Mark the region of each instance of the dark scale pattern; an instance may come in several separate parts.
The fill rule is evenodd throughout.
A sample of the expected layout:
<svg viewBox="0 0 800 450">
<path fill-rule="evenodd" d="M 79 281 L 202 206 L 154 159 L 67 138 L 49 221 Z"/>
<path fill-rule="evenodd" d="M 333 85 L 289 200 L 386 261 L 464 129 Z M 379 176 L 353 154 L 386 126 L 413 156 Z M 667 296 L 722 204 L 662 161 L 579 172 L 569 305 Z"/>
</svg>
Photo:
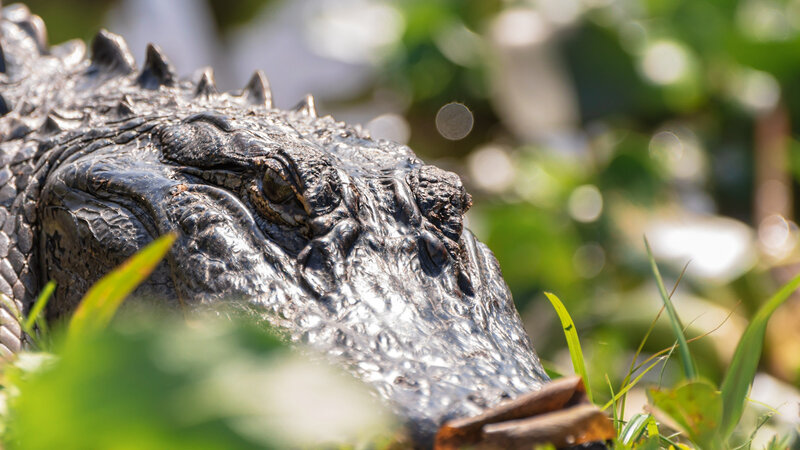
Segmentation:
<svg viewBox="0 0 800 450">
<path fill-rule="evenodd" d="M 318 115 L 311 96 L 290 111 L 274 110 L 267 79 L 258 71 L 240 92 L 219 93 L 208 68 L 194 80 L 178 80 L 167 58 L 152 45 L 140 70 L 122 38 L 102 30 L 87 51 L 79 40 L 49 48 L 39 19 L 22 6 L 5 7 L 0 25 L 0 223 L 0 291 L 12 299 L 17 310 L 26 311 L 43 283 L 53 278 L 59 284 L 46 314 L 52 318 L 70 314 L 85 290 L 105 273 L 158 236 L 171 231 L 179 235 L 175 247 L 138 293 L 180 309 L 239 300 L 251 305 L 294 340 L 328 355 L 375 388 L 407 422 L 418 444 L 429 444 L 440 423 L 448 419 L 476 414 L 504 399 L 538 389 L 547 378 L 525 333 L 494 256 L 463 227 L 463 215 L 472 203 L 456 175 L 423 163 L 405 146 L 370 139 L 364 131 Z M 0 352 L 17 352 L 24 343 L 15 311 L 0 309 Z"/>
</svg>

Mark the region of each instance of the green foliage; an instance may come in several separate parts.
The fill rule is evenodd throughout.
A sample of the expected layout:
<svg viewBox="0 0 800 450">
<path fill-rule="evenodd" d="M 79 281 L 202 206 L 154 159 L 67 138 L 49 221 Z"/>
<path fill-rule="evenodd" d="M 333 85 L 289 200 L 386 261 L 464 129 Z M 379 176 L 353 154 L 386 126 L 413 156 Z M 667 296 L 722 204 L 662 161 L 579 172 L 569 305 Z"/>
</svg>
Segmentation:
<svg viewBox="0 0 800 450">
<path fill-rule="evenodd" d="M 684 335 L 684 328 L 673 305 L 669 295 L 668 295 L 648 242 L 646 237 L 644 241 L 653 274 L 666 310 L 674 333 L 678 343 L 678 348 L 686 378 L 691 380 L 697 378 L 697 370 L 693 359 Z"/>
<path fill-rule="evenodd" d="M 32 307 L 26 319 L 21 321 L 22 331 L 31 338 L 36 349 L 49 349 L 52 343 L 50 340 L 49 327 L 43 313 L 45 308 L 54 291 L 56 286 L 54 281 L 50 281 L 45 286 Z"/>
<path fill-rule="evenodd" d="M 736 348 L 732 362 L 720 387 L 724 406 L 721 428 L 723 438 L 729 437 L 740 419 L 746 402 L 746 398 L 756 372 L 761 355 L 767 324 L 770 318 L 777 308 L 786 301 L 789 297 L 800 285 L 800 274 L 786 284 L 772 297 L 763 305 L 747 327 Z"/>
<path fill-rule="evenodd" d="M 567 342 L 575 373 L 583 378 L 589 400 L 592 401 L 592 396 L 587 372 L 585 366 L 582 350 L 575 325 L 563 304 L 557 296 L 549 292 L 545 292 L 546 296 L 551 303 L 557 314 L 561 322 L 563 331 Z"/>
<path fill-rule="evenodd" d="M 84 297 L 71 318 L 67 332 L 67 344 L 78 341 L 88 335 L 96 332 L 106 327 L 124 300 L 139 284 L 145 280 L 161 261 L 177 237 L 173 232 L 160 237 L 144 248 L 91 287 Z"/>
<path fill-rule="evenodd" d="M 678 423 L 688 438 L 700 448 L 712 450 L 722 448 L 724 441 L 720 437 L 720 426 L 722 415 L 722 398 L 714 385 L 704 381 L 690 381 L 673 389 L 648 389 L 648 395 L 653 405 L 668 415 Z"/>
<path fill-rule="evenodd" d="M 65 346 L 55 359 L 28 371 L 16 366 L 6 369 L 5 382 L 7 392 L 15 392 L 8 405 L 7 432 L 3 435 L 4 447 L 10 449 L 143 449 L 254 449 L 311 446 L 335 437 L 338 431 L 353 442 L 391 433 L 389 417 L 354 380 L 322 364 L 308 362 L 290 353 L 278 339 L 260 324 L 220 322 L 208 316 L 190 326 L 178 317 L 158 318 L 148 315 L 84 336 L 80 345 Z M 314 405 L 341 405 L 332 412 L 336 418 L 314 411 Z M 331 421 L 340 428 L 332 432 L 325 421 Z M 344 421 L 349 413 L 353 422 Z"/>
<path fill-rule="evenodd" d="M 650 388 L 647 392 L 650 403 L 676 423 L 683 436 L 699 448 L 710 450 L 732 448 L 733 443 L 731 437 L 742 416 L 761 355 L 767 322 L 775 311 L 800 285 L 800 274 L 787 283 L 764 304 L 747 327 L 736 348 L 733 359 L 720 388 L 708 381 L 697 379 L 696 372 L 685 371 L 685 381 L 673 388 Z M 687 353 L 682 359 L 683 367 L 687 367 L 686 361 L 693 362 L 685 337 L 683 344 L 678 343 L 653 355 L 637 366 L 635 362 L 638 352 L 619 392 L 615 393 L 609 377 L 605 374 L 611 393 L 611 398 L 602 409 L 613 407 L 612 413 L 618 430 L 617 449 L 657 448 L 664 443 L 674 446 L 685 447 L 661 435 L 654 418 L 649 414 L 636 414 L 624 425 L 619 418 L 625 407 L 617 409 L 617 403 L 653 368 L 671 355 L 673 350 L 685 348 Z M 572 319 L 564 306 L 556 296 L 545 292 L 561 320 L 575 371 L 587 380 L 584 358 Z M 670 299 L 672 295 L 667 293 L 646 239 L 647 254 L 667 312 L 673 311 L 669 320 L 679 336 L 683 337 L 682 327 Z M 655 360 L 631 381 L 630 376 L 651 360 Z M 769 445 L 771 449 L 779 442 L 789 442 L 790 436 L 783 440 L 773 439 Z M 769 414 L 757 427 L 762 425 L 770 418 Z M 652 326 L 646 333 L 645 340 L 652 330 Z M 659 356 L 666 353 L 666 357 Z"/>
</svg>

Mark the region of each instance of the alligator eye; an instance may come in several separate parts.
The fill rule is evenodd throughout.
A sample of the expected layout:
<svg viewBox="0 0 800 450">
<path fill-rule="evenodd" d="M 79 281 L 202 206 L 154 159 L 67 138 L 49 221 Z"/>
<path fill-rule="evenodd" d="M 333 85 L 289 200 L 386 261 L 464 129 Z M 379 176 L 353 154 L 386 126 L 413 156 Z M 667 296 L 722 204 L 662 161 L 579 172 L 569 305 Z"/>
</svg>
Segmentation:
<svg viewBox="0 0 800 450">
<path fill-rule="evenodd" d="M 292 181 L 291 172 L 280 162 L 273 160 L 269 160 L 262 166 L 263 172 L 261 179 L 253 179 L 248 189 L 250 200 L 263 217 L 274 222 L 292 226 L 298 226 L 305 223 L 307 216 L 301 197 Z"/>
<path fill-rule="evenodd" d="M 291 198 L 295 198 L 295 193 L 292 187 L 287 180 L 286 180 L 273 170 L 269 168 L 265 171 L 262 181 L 262 190 L 264 195 L 271 201 L 279 204 L 285 202 Z"/>
</svg>

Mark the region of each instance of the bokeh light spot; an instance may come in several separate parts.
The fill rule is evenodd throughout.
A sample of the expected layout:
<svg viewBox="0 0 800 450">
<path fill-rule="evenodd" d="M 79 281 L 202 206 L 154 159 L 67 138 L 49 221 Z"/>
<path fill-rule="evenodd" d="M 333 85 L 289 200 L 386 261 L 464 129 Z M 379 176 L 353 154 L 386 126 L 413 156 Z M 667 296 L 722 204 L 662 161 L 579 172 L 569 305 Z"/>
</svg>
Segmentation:
<svg viewBox="0 0 800 450">
<path fill-rule="evenodd" d="M 458 140 L 462 139 L 468 135 L 472 129 L 474 122 L 474 118 L 472 113 L 464 104 L 453 102 L 445 105 L 438 111 L 435 121 L 438 132 L 447 139 L 452 140 Z"/>
<path fill-rule="evenodd" d="M 601 213 L 603 208 L 603 201 L 602 196 L 598 188 L 593 185 L 585 185 L 577 187 L 571 194 L 568 203 L 568 209 L 572 218 L 580 222 L 588 223 L 597 220 Z"/>
<path fill-rule="evenodd" d="M 669 41 L 658 41 L 646 47 L 641 64 L 642 71 L 647 78 L 652 82 L 656 84 L 665 85 L 672 84 L 680 80 L 687 74 L 689 67 L 689 58 L 687 53 L 683 46 L 675 42 Z"/>
<path fill-rule="evenodd" d="M 396 114 L 390 113 L 378 116 L 366 124 L 366 128 L 374 139 L 383 139 L 395 142 L 401 144 L 406 144 L 409 139 L 411 131 L 409 125 L 403 116 Z"/>
<path fill-rule="evenodd" d="M 550 32 L 549 28 L 538 11 L 526 8 L 516 8 L 507 10 L 498 15 L 493 26 L 495 33 L 495 37 L 499 44 L 511 47 L 525 47 L 542 42 L 549 36 Z"/>
<path fill-rule="evenodd" d="M 606 258 L 604 249 L 597 243 L 588 243 L 578 248 L 574 254 L 573 259 L 573 265 L 578 275 L 584 278 L 592 278 L 598 275 L 602 270 L 605 265 Z"/>
<path fill-rule="evenodd" d="M 776 258 L 782 258 L 786 256 L 793 250 L 797 243 L 797 225 L 787 220 L 779 214 L 775 214 L 766 218 L 759 224 L 757 232 L 758 237 L 758 241 L 762 250 L 769 255 Z"/>
<path fill-rule="evenodd" d="M 488 146 L 477 150 L 470 155 L 468 162 L 469 172 L 474 183 L 480 188 L 493 193 L 501 193 L 508 189 L 514 181 L 514 167 L 510 157 L 504 150 L 496 146 Z"/>
</svg>

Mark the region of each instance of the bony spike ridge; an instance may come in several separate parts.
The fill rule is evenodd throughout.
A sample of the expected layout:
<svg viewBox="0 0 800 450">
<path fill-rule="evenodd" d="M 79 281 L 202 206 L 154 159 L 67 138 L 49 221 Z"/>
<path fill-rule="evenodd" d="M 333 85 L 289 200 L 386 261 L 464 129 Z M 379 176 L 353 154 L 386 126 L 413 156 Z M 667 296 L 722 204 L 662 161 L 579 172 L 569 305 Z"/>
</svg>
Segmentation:
<svg viewBox="0 0 800 450">
<path fill-rule="evenodd" d="M 209 68 L 202 69 L 203 70 L 195 90 L 195 96 L 203 96 L 207 97 L 218 93 L 218 89 L 217 89 L 214 76 L 213 69 Z"/>
<path fill-rule="evenodd" d="M 176 76 L 174 68 L 160 49 L 156 46 L 152 44 L 148 44 L 145 63 L 141 73 L 137 79 L 137 84 L 143 88 L 153 90 L 158 89 L 161 85 L 171 87 L 175 85 Z"/>
<path fill-rule="evenodd" d="M 295 106 L 294 110 L 298 112 L 303 115 L 311 117 L 317 117 L 317 113 L 315 105 L 315 101 L 313 95 L 307 94 L 303 100 Z"/>
<path fill-rule="evenodd" d="M 111 73 L 128 74 L 132 73 L 136 70 L 135 65 L 135 60 L 128 47 L 124 39 L 119 35 L 109 32 L 105 29 L 101 29 L 94 38 L 91 45 L 91 65 L 96 69 Z"/>
<path fill-rule="evenodd" d="M 243 90 L 242 94 L 250 104 L 257 105 L 263 105 L 267 108 L 272 108 L 272 95 L 268 80 L 261 70 L 256 70 L 247 85 Z"/>
</svg>

